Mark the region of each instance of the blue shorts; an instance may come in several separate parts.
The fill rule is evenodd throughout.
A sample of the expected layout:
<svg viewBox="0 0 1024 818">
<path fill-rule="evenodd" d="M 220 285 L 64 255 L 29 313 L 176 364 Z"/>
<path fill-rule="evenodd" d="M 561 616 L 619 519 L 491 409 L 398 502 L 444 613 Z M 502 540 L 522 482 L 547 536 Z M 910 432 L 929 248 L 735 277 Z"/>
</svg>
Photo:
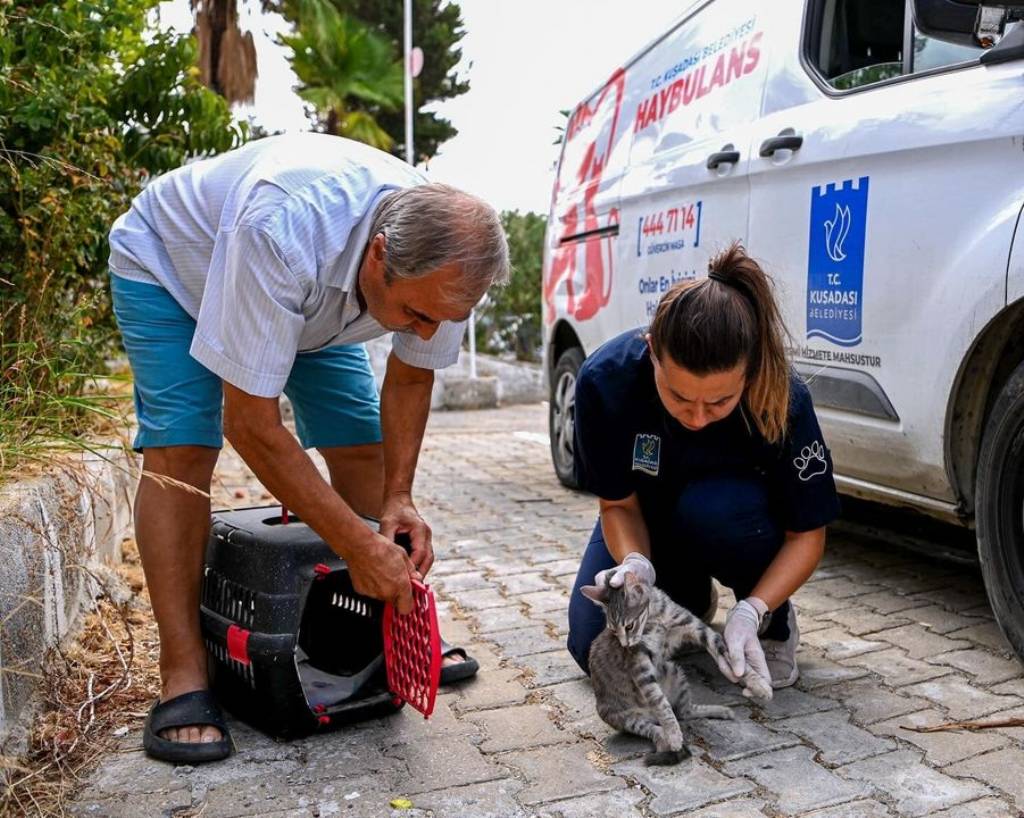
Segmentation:
<svg viewBox="0 0 1024 818">
<path fill-rule="evenodd" d="M 190 445 L 222 448 L 222 380 L 188 354 L 197 324 L 162 286 L 134 281 L 111 274 L 111 285 L 114 310 L 134 377 L 134 400 L 139 429 L 133 445 L 137 452 L 146 448 Z M 298 436 L 303 448 L 321 448 L 378 443 L 382 441 L 378 392 L 365 347 L 361 345 L 337 346 L 297 355 L 284 391 L 292 403 Z"/>
</svg>

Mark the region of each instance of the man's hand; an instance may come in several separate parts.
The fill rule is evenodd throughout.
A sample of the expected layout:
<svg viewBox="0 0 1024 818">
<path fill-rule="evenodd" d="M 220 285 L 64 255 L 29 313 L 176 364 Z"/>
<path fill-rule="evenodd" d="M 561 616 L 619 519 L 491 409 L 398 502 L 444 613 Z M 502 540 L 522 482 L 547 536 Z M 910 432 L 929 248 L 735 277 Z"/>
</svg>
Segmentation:
<svg viewBox="0 0 1024 818">
<path fill-rule="evenodd" d="M 400 614 L 407 614 L 413 609 L 411 579 L 418 574 L 413 564 L 402 548 L 378 534 L 368 531 L 366 539 L 353 545 L 345 558 L 351 577 L 354 589 L 360 594 L 394 604 Z"/>
<path fill-rule="evenodd" d="M 231 442 L 271 493 L 295 511 L 346 561 L 356 592 L 393 604 L 401 614 L 412 610 L 411 578 L 419 574 L 404 550 L 390 539 L 371 531 L 322 477 L 295 438 L 281 424 L 277 399 L 252 396 L 224 382 L 226 431 Z"/>
<path fill-rule="evenodd" d="M 728 613 L 724 633 L 724 637 L 728 651 L 732 674 L 725 674 L 731 681 L 736 682 L 751 673 L 756 674 L 770 688 L 771 678 L 758 636 L 761 618 L 756 608 L 747 599 L 737 603 Z"/>
<path fill-rule="evenodd" d="M 390 542 L 394 541 L 396 534 L 403 533 L 408 534 L 412 545 L 411 562 L 422 579 L 429 571 L 434 561 L 431 529 L 418 513 L 413 503 L 410 492 L 401 492 L 390 495 L 385 499 L 380 524 L 380 534 Z"/>
</svg>

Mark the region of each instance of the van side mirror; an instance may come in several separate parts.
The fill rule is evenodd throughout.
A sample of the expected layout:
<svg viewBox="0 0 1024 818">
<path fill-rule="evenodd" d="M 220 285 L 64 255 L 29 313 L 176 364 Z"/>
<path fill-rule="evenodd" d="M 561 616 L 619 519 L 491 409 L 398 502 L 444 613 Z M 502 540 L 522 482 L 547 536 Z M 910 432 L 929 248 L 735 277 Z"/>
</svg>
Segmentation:
<svg viewBox="0 0 1024 818">
<path fill-rule="evenodd" d="M 924 34 L 937 39 L 962 45 L 990 47 L 999 45 L 1007 24 L 1024 18 L 1024 0 L 1013 2 L 993 2 L 989 0 L 913 0 L 914 25 Z"/>
</svg>

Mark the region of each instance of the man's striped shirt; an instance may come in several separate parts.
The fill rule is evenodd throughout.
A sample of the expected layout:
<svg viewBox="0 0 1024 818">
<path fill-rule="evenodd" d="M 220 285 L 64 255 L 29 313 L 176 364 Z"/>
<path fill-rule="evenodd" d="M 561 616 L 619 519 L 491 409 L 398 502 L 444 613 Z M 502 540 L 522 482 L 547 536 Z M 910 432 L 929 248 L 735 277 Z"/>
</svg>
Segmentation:
<svg viewBox="0 0 1024 818">
<path fill-rule="evenodd" d="M 359 143 L 318 133 L 265 137 L 229 153 L 183 166 L 152 181 L 115 223 L 110 234 L 110 265 L 115 275 L 164 287 L 198 323 L 190 351 L 193 357 L 224 380 L 255 396 L 274 397 L 282 392 L 296 354 L 332 345 L 358 343 L 389 332 L 360 308 L 356 294 L 357 275 L 376 208 L 387 193 L 427 182 L 425 177 L 406 163 Z M 436 370 L 456 362 L 465 324 L 444 321 L 429 342 L 409 333 L 394 333 L 393 345 L 396 355 L 407 364 Z"/>
</svg>

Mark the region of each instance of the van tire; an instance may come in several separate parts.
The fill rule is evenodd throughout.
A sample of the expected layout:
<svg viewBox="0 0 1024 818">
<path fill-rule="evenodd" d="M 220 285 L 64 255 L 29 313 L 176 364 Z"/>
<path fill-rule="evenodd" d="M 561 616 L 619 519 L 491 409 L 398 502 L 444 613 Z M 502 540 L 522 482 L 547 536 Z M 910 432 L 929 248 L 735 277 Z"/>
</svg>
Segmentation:
<svg viewBox="0 0 1024 818">
<path fill-rule="evenodd" d="M 1024 661 L 1024 364 L 1020 364 L 1001 389 L 986 423 L 979 457 L 977 483 L 976 524 L 980 563 L 987 594 L 1000 627 L 1018 656 Z"/>
<path fill-rule="evenodd" d="M 549 398 L 549 434 L 552 460 L 557 477 L 562 484 L 569 488 L 578 488 L 575 476 L 573 455 L 574 405 L 576 379 L 584 358 L 582 350 L 578 347 L 572 347 L 560 355 L 551 378 L 551 392 Z"/>
</svg>

